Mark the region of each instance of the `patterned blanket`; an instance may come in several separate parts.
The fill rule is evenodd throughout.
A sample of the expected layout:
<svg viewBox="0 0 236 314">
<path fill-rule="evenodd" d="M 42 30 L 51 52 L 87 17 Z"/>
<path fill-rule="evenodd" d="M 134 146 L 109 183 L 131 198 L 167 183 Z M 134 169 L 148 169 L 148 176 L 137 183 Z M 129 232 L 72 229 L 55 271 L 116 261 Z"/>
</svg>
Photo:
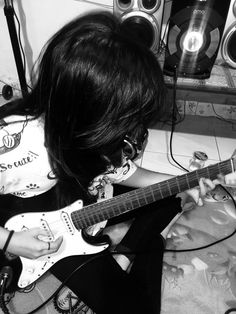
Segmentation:
<svg viewBox="0 0 236 314">
<path fill-rule="evenodd" d="M 196 207 L 193 203 L 191 210 L 186 211 L 172 227 L 169 233 L 167 241 L 167 250 L 176 250 L 193 249 L 206 246 L 206 248 L 184 252 L 166 252 L 164 256 L 163 269 L 162 304 L 162 314 L 223 314 L 230 308 L 236 308 L 236 235 L 234 234 L 227 239 L 219 242 L 214 245 L 211 244 L 232 234 L 236 229 L 236 211 L 234 203 L 225 191 L 219 187 L 206 197 L 203 207 Z M 236 191 L 230 190 L 232 195 L 236 196 Z"/>
</svg>

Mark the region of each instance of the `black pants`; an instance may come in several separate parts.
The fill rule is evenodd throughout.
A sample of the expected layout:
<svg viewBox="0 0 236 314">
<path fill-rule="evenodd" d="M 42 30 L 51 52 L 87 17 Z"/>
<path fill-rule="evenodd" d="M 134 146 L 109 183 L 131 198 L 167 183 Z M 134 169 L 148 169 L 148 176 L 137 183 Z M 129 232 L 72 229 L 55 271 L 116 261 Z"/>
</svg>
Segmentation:
<svg viewBox="0 0 236 314">
<path fill-rule="evenodd" d="M 125 248 L 132 253 L 136 253 L 131 270 L 129 274 L 123 271 L 109 252 L 103 252 L 93 256 L 78 256 L 68 257 L 56 263 L 50 270 L 57 278 L 63 281 L 76 269 L 81 265 L 78 271 L 75 272 L 66 285 L 93 310 L 98 314 L 139 314 L 143 313 L 152 314 L 156 314 L 160 312 L 162 265 L 164 246 L 164 241 L 160 233 L 180 210 L 180 200 L 173 197 L 171 197 L 140 209 L 131 214 L 135 216 L 135 219 L 126 235 L 118 246 L 118 250 Z M 52 208 L 54 203 L 54 192 L 48 192 L 43 195 L 27 199 L 20 199 L 13 196 L 5 196 L 0 198 L 0 214 L 1 222 L 14 211 L 14 215 L 19 211 L 24 211 L 31 210 L 39 211 L 46 208 Z M 118 223 L 117 219 L 113 219 L 110 223 Z M 123 215 L 122 220 L 130 218 Z M 45 206 L 46 202 L 51 206 Z"/>
<path fill-rule="evenodd" d="M 160 313 L 161 296 L 162 263 L 165 244 L 160 233 L 177 213 L 180 209 L 180 199 L 170 198 L 165 200 L 143 208 L 135 213 L 135 219 L 126 235 L 118 246 L 118 250 L 125 247 L 131 253 L 135 253 L 135 257 L 129 274 L 122 270 L 109 252 L 105 252 L 98 254 L 96 259 L 89 262 L 91 256 L 83 256 L 69 257 L 58 262 L 50 271 L 63 282 L 71 272 L 83 263 L 85 263 L 72 277 L 66 284 L 71 290 L 75 293 L 92 309 L 98 314 L 155 314 Z"/>
</svg>

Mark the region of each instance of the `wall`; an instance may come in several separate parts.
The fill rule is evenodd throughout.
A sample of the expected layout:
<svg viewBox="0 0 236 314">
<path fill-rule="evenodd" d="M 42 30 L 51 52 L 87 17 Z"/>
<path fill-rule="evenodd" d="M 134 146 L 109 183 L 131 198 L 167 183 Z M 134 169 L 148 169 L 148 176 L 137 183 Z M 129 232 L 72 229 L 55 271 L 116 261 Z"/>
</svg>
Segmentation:
<svg viewBox="0 0 236 314">
<path fill-rule="evenodd" d="M 76 16 L 90 10 L 100 10 L 112 8 L 110 4 L 113 0 L 95 0 L 97 4 L 73 0 L 14 0 L 14 8 L 18 16 L 21 26 L 21 37 L 23 45 L 23 48 L 27 57 L 26 63 L 27 77 L 29 79 L 29 73 L 32 68 L 33 64 L 37 58 L 41 49 L 48 39 L 54 33 L 63 25 L 68 21 L 72 19 Z M 16 95 L 20 94 L 19 88 L 18 77 L 9 34 L 6 18 L 4 12 L 4 0 L 0 0 L 0 43 L 1 47 L 0 52 L 0 91 L 2 90 L 2 86 L 6 83 L 11 85 L 15 88 L 13 93 Z"/>
</svg>

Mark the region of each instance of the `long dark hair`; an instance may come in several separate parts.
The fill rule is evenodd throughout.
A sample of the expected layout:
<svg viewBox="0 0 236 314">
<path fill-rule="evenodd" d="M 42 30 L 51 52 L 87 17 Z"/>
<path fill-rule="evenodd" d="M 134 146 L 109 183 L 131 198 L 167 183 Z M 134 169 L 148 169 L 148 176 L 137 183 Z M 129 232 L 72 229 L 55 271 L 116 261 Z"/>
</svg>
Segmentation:
<svg viewBox="0 0 236 314">
<path fill-rule="evenodd" d="M 125 135 L 132 132 L 142 126 L 148 127 L 150 123 L 161 119 L 165 110 L 165 87 L 161 70 L 158 62 L 152 52 L 123 24 L 118 19 L 108 12 L 94 12 L 77 18 L 64 26 L 52 37 L 43 50 L 39 59 L 34 87 L 26 98 L 8 107 L 3 108 L 0 114 L 0 118 L 10 114 L 26 114 L 35 117 L 43 116 L 45 123 L 45 144 L 48 150 L 52 165 L 59 179 L 73 178 L 86 188 L 89 182 L 97 175 L 106 169 L 107 160 L 104 156 L 108 157 L 115 166 L 119 165 L 121 158 L 121 149 Z"/>
</svg>

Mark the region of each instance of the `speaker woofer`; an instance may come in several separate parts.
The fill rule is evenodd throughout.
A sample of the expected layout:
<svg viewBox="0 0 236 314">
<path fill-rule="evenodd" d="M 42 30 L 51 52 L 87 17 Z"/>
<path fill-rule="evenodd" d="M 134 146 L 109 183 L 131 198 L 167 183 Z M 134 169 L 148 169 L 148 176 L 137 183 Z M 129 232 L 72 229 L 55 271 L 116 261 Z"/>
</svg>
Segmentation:
<svg viewBox="0 0 236 314">
<path fill-rule="evenodd" d="M 122 17 L 123 24 L 127 24 L 130 29 L 134 30 L 140 42 L 148 46 L 151 50 L 156 51 L 159 43 L 159 39 L 157 35 L 158 33 L 159 35 L 159 28 L 153 17 L 144 12 L 138 11 L 133 11 L 128 13 L 123 16 Z"/>
</svg>

